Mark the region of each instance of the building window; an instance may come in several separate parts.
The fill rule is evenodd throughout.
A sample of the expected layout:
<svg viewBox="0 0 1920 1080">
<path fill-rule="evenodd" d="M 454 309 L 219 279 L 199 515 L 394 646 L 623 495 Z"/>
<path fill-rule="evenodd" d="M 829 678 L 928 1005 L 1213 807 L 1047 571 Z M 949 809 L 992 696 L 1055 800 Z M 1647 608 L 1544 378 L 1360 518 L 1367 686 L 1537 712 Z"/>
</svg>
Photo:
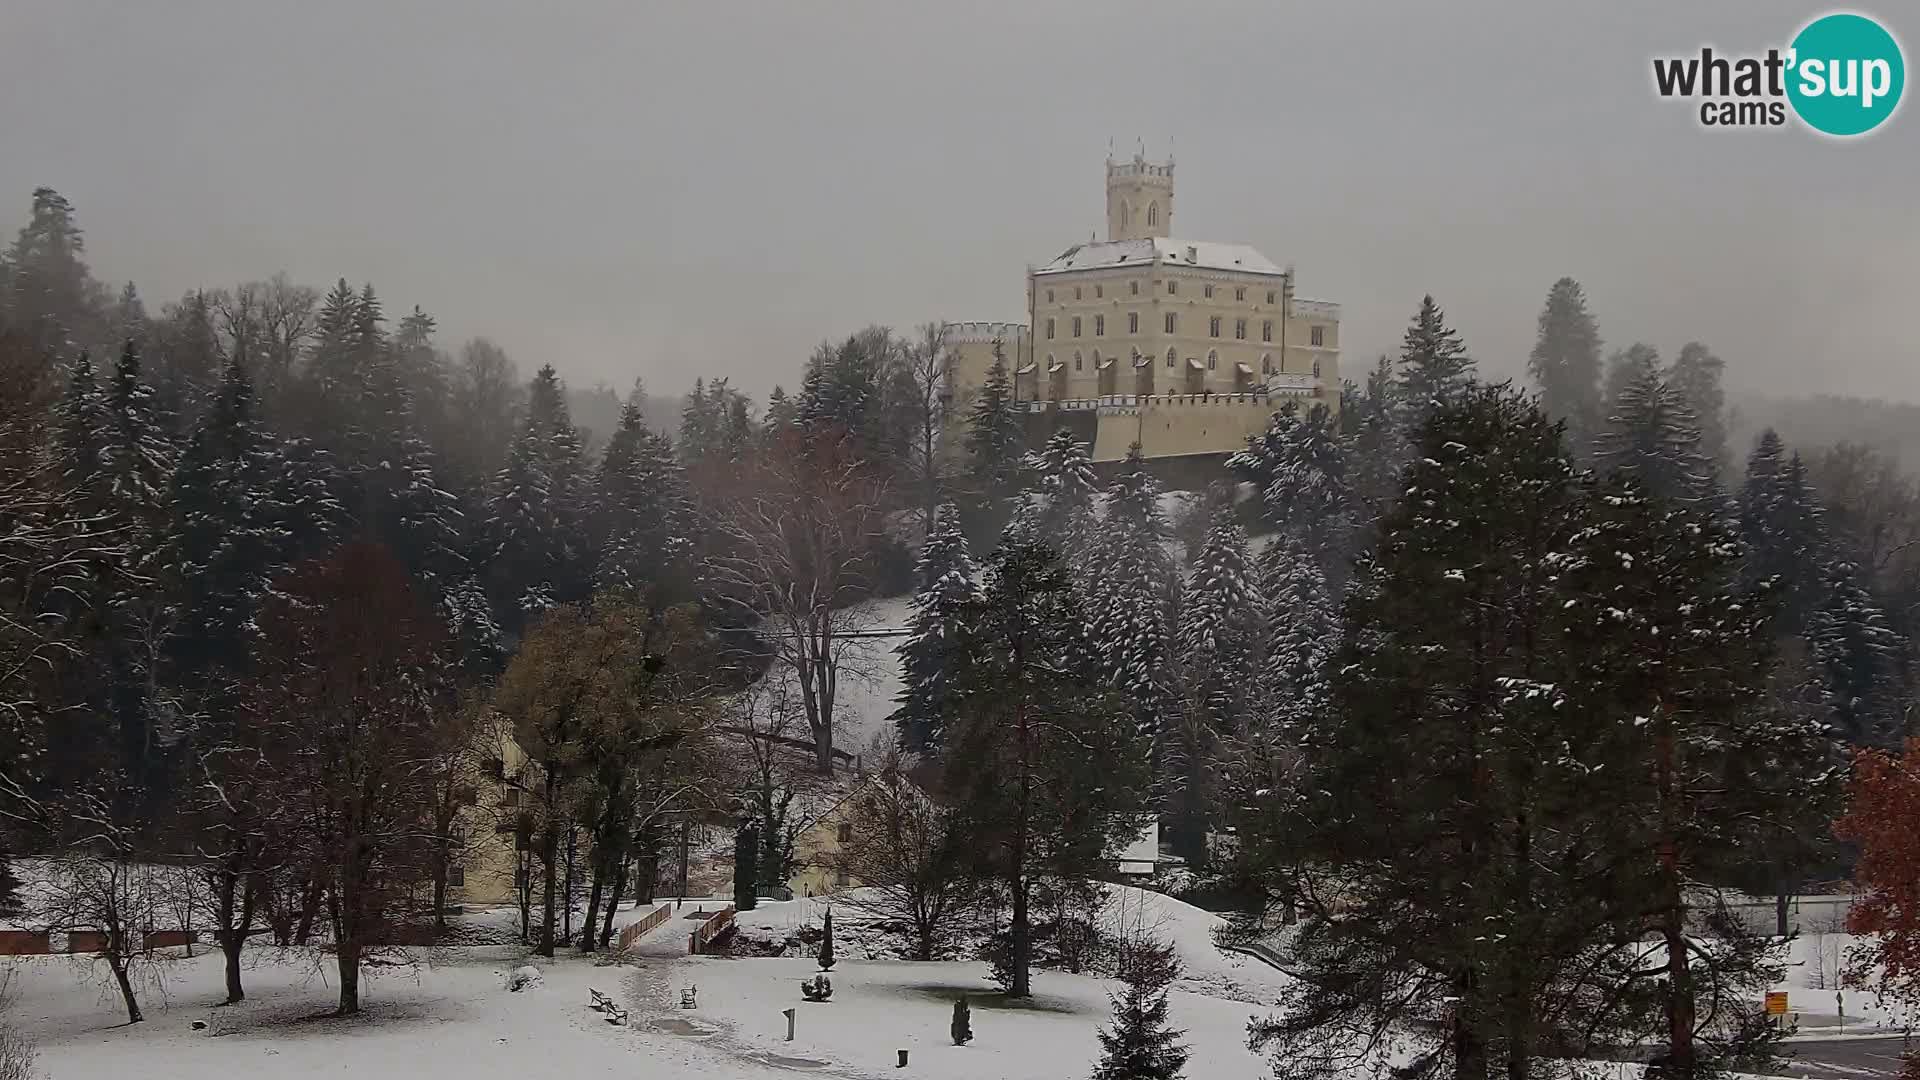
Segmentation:
<svg viewBox="0 0 1920 1080">
<path fill-rule="evenodd" d="M 1150 203 L 1148 213 L 1148 219 L 1147 223 L 1150 228 L 1158 225 L 1159 219 L 1157 203 Z"/>
<path fill-rule="evenodd" d="M 1273 290 L 1268 288 L 1267 293 L 1267 303 L 1273 303 Z"/>
<path fill-rule="evenodd" d="M 1172 312 L 1167 312 L 1164 317 L 1164 332 L 1169 334 L 1176 333 L 1176 313 Z"/>
<path fill-rule="evenodd" d="M 1072 337 L 1079 338 L 1082 334 L 1082 317 L 1076 315 L 1072 320 Z"/>
<path fill-rule="evenodd" d="M 1235 326 L 1234 336 L 1236 340 L 1243 340 L 1246 338 L 1247 320 L 1243 318 L 1236 319 Z"/>
<path fill-rule="evenodd" d="M 1095 336 L 1104 336 L 1104 314 L 1096 314 L 1094 317 L 1094 332 Z"/>
<path fill-rule="evenodd" d="M 448 886 L 456 888 L 464 887 L 464 866 L 452 865 L 447 868 L 447 882 Z"/>
<path fill-rule="evenodd" d="M 1207 370 L 1211 371 L 1216 369 L 1217 366 L 1218 354 L 1216 350 L 1210 350 L 1207 357 Z"/>
<path fill-rule="evenodd" d="M 509 808 L 515 808 L 519 806 L 520 802 L 520 793 L 518 789 L 514 788 L 508 788 L 504 794 L 504 805 Z"/>
<path fill-rule="evenodd" d="M 1316 357 L 1312 363 L 1312 374 L 1315 379 L 1320 378 L 1322 371 L 1320 358 Z"/>
<path fill-rule="evenodd" d="M 851 823 L 843 822 L 838 824 L 837 833 L 837 841 L 841 844 L 847 844 L 852 842 L 853 838 L 853 827 Z"/>
<path fill-rule="evenodd" d="M 1102 298 L 1104 295 L 1104 290 L 1103 285 L 1096 284 L 1095 291 L 1096 298 Z"/>
<path fill-rule="evenodd" d="M 1130 290 L 1130 295 L 1138 295 L 1139 291 L 1139 282 L 1137 280 L 1129 282 Z"/>
<path fill-rule="evenodd" d="M 1235 297 L 1236 301 L 1244 301 L 1246 297 L 1246 290 L 1244 286 L 1235 288 Z"/>
<path fill-rule="evenodd" d="M 1167 283 L 1167 293 L 1170 295 L 1177 295 L 1177 281 L 1169 280 Z"/>
<path fill-rule="evenodd" d="M 1046 291 L 1046 299 L 1048 303 L 1053 303 L 1055 299 L 1054 291 L 1051 288 Z"/>
<path fill-rule="evenodd" d="M 1220 316 L 1212 316 L 1209 321 L 1209 335 L 1214 338 L 1220 337 L 1222 320 Z"/>
<path fill-rule="evenodd" d="M 1310 328 L 1310 341 L 1312 346 L 1321 348 L 1324 344 L 1324 327 L 1320 325 L 1315 325 Z"/>
<path fill-rule="evenodd" d="M 1271 342 L 1273 339 L 1273 320 L 1263 320 L 1261 335 L 1262 342 Z"/>
<path fill-rule="evenodd" d="M 1212 298 L 1214 295 L 1214 286 L 1210 284 L 1206 284 L 1203 289 L 1204 298 Z"/>
<path fill-rule="evenodd" d="M 1080 286 L 1076 286 L 1074 290 L 1074 297 L 1076 301 L 1082 299 L 1082 289 Z"/>
<path fill-rule="evenodd" d="M 1128 331 L 1129 335 L 1138 334 L 1138 312 L 1130 312 L 1128 315 Z"/>
<path fill-rule="evenodd" d="M 1272 359 L 1270 354 L 1263 354 L 1262 359 L 1262 374 L 1269 375 L 1273 374 L 1273 366 Z"/>
<path fill-rule="evenodd" d="M 1083 370 L 1083 357 L 1077 350 L 1074 356 L 1074 370 L 1077 372 Z"/>
<path fill-rule="evenodd" d="M 1045 330 L 1046 338 L 1050 340 L 1055 338 L 1055 318 L 1049 317 L 1046 321 Z"/>
<path fill-rule="evenodd" d="M 1177 356 L 1175 348 L 1171 347 L 1167 351 L 1165 359 L 1166 367 L 1171 368 L 1175 367 L 1177 362 Z"/>
<path fill-rule="evenodd" d="M 851 880 L 848 870 L 843 866 L 838 866 L 835 870 L 835 884 L 839 887 L 844 887 L 851 884 Z"/>
</svg>

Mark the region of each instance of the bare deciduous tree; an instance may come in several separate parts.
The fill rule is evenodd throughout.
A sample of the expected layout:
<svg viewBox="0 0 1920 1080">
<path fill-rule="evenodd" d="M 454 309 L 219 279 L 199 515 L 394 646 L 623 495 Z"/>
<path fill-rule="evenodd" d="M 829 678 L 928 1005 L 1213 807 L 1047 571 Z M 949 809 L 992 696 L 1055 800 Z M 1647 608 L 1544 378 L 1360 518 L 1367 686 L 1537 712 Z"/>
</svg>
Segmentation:
<svg viewBox="0 0 1920 1080">
<path fill-rule="evenodd" d="M 951 414 L 951 364 L 944 323 L 928 323 L 920 328 L 919 337 L 907 344 L 903 353 L 907 384 L 911 389 L 911 400 L 905 403 L 910 410 L 911 437 L 909 472 L 914 488 L 922 535 L 931 531 L 944 494 L 946 449 L 943 444 Z"/>
<path fill-rule="evenodd" d="M 776 664 L 788 670 L 798 685 L 819 773 L 831 776 L 834 759 L 834 712 L 843 664 L 858 653 L 858 640 L 852 636 L 868 619 L 854 604 L 869 589 L 871 549 L 883 526 L 884 484 L 869 465 L 853 455 L 843 438 L 795 431 L 761 459 L 721 507 L 717 529 L 723 541 L 710 562 L 715 579 L 760 619 Z"/>
<path fill-rule="evenodd" d="M 897 751 L 891 751 L 870 780 L 856 788 L 842 808 L 850 829 L 834 862 L 862 888 L 843 897 L 841 902 L 878 918 L 897 921 L 911 929 L 913 959 L 927 961 L 941 958 L 957 934 L 978 924 L 989 899 L 986 888 L 969 872 L 965 856 L 958 849 L 965 839 L 955 834 L 955 816 L 912 782 Z"/>
</svg>

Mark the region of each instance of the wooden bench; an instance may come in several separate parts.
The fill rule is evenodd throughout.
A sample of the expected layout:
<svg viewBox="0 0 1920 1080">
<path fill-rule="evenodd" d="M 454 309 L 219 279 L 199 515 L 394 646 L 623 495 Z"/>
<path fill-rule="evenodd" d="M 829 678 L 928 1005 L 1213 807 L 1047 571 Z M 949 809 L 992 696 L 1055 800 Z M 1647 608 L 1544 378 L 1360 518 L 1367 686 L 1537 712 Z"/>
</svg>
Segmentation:
<svg viewBox="0 0 1920 1080">
<path fill-rule="evenodd" d="M 591 1002 L 590 1008 L 603 1014 L 608 1023 L 615 1025 L 627 1024 L 629 1016 L 628 1011 L 622 1008 L 609 996 L 593 988 L 589 988 Z"/>
</svg>

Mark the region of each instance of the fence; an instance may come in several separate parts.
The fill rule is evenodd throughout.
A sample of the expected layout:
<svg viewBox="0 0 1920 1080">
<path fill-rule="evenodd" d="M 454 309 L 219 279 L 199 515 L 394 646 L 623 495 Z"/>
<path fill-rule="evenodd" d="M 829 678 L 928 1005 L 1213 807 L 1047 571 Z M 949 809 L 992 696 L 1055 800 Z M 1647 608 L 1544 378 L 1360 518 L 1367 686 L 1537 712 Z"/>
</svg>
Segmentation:
<svg viewBox="0 0 1920 1080">
<path fill-rule="evenodd" d="M 664 904 L 645 917 L 624 927 L 619 936 L 619 949 L 623 951 L 628 950 L 638 939 L 670 918 L 672 911 L 671 905 Z"/>
<path fill-rule="evenodd" d="M 705 947 L 732 927 L 735 915 L 735 907 L 730 905 L 704 922 L 701 927 L 689 935 L 688 944 L 689 955 L 699 955 Z"/>
</svg>

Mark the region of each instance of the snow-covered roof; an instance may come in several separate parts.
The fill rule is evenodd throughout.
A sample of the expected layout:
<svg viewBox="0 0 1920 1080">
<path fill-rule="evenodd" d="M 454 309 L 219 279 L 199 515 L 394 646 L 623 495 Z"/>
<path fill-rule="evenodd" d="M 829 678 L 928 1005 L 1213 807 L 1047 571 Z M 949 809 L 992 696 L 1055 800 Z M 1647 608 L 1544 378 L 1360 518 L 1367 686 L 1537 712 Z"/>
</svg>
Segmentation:
<svg viewBox="0 0 1920 1080">
<path fill-rule="evenodd" d="M 1244 361 L 1236 362 L 1236 368 L 1240 374 L 1253 375 L 1252 367 Z"/>
<path fill-rule="evenodd" d="M 1110 356 L 1097 362 L 1097 366 L 1099 370 L 1105 370 L 1113 366 L 1117 359 L 1117 356 Z"/>
<path fill-rule="evenodd" d="M 1197 241 L 1185 241 L 1174 238 L 1142 238 L 1130 240 L 1088 243 L 1076 245 L 1036 270 L 1036 275 L 1157 263 L 1161 264 L 1279 276 L 1285 275 L 1283 270 L 1250 245 Z"/>
<path fill-rule="evenodd" d="M 1190 357 L 1186 359 L 1191 369 L 1196 370 L 1204 370 L 1204 366 L 1198 358 Z"/>
</svg>

